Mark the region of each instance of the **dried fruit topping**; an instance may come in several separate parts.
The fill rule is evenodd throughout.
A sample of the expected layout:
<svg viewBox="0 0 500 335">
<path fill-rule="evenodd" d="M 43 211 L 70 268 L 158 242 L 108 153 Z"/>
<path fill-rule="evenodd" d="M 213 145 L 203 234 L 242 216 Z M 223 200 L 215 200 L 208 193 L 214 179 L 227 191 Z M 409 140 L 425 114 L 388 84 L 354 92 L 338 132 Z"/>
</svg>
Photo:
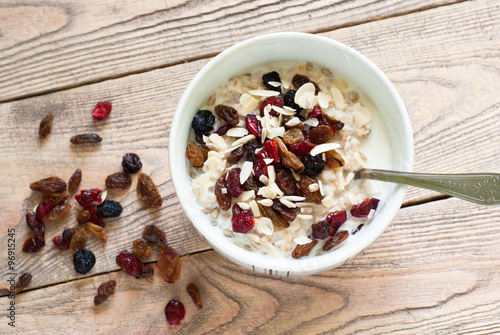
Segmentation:
<svg viewBox="0 0 500 335">
<path fill-rule="evenodd" d="M 254 175 L 250 175 L 247 179 L 243 185 L 243 186 L 244 191 L 254 190 L 256 193 L 263 185 L 259 180 L 258 181 Z"/>
<path fill-rule="evenodd" d="M 92 189 L 88 190 L 80 190 L 80 194 L 75 195 L 75 200 L 83 207 L 87 209 L 88 209 L 94 206 L 101 204 L 102 200 L 101 198 L 102 192 L 100 189 Z"/>
<path fill-rule="evenodd" d="M 53 203 L 53 198 L 50 197 L 43 201 L 44 202 L 39 203 L 36 209 L 36 217 L 38 220 L 42 220 L 48 212 L 52 209 Z"/>
<path fill-rule="evenodd" d="M 315 106 L 311 112 L 307 115 L 310 118 L 317 117 L 321 115 L 322 113 L 321 107 L 319 106 Z"/>
<path fill-rule="evenodd" d="M 340 227 L 347 221 L 347 215 L 346 211 L 336 211 L 330 213 L 326 216 L 326 220 L 329 224 L 331 228 L 331 231 L 330 235 L 331 235 L 335 234 Z"/>
<path fill-rule="evenodd" d="M 283 169 L 278 172 L 276 176 L 276 182 L 278 186 L 284 193 L 284 194 L 289 196 L 292 195 L 298 195 L 298 188 L 295 180 L 291 173 L 288 169 Z"/>
<path fill-rule="evenodd" d="M 39 127 L 39 138 L 42 139 L 46 138 L 51 132 L 52 127 L 54 118 L 52 113 L 48 113 L 50 114 L 45 115 L 43 119 L 41 121 Z"/>
<path fill-rule="evenodd" d="M 133 243 L 133 251 L 134 255 L 140 258 L 147 259 L 152 256 L 153 252 L 153 250 L 149 245 L 148 243 L 142 240 L 136 239 Z"/>
<path fill-rule="evenodd" d="M 362 218 L 367 218 L 371 210 L 376 210 L 378 206 L 378 204 L 380 200 L 375 198 L 368 198 L 370 199 L 366 199 L 360 204 L 354 204 L 350 212 L 353 217 Z"/>
<path fill-rule="evenodd" d="M 82 171 L 79 169 L 77 169 L 70 178 L 68 184 L 68 189 L 69 193 L 73 193 L 79 186 L 81 182 L 82 178 Z"/>
<path fill-rule="evenodd" d="M 137 257 L 132 253 L 125 250 L 125 251 L 120 252 L 116 258 L 116 262 L 119 267 L 127 274 L 137 278 L 141 278 L 143 271 L 143 265 Z"/>
<path fill-rule="evenodd" d="M 290 145 L 290 151 L 297 155 L 298 156 L 302 156 L 307 154 L 316 146 L 309 139 L 303 136 L 299 142 L 294 144 Z"/>
<path fill-rule="evenodd" d="M 143 272 L 141 278 L 143 278 L 150 277 L 154 275 L 154 271 L 153 268 L 145 264 L 143 264 Z"/>
<path fill-rule="evenodd" d="M 18 279 L 15 285 L 16 293 L 18 293 L 25 289 L 29 284 L 31 282 L 32 276 L 30 273 L 23 273 Z"/>
<path fill-rule="evenodd" d="M 89 222 L 86 223 L 86 228 L 94 235 L 100 240 L 105 243 L 107 243 L 107 236 L 105 228 Z"/>
<path fill-rule="evenodd" d="M 79 250 L 84 248 L 86 244 L 87 239 L 87 235 L 86 231 L 82 228 L 78 228 L 74 233 L 71 238 L 69 249 L 72 253 L 76 253 Z"/>
<path fill-rule="evenodd" d="M 209 132 L 213 130 L 213 128 L 215 121 L 215 117 L 210 110 L 199 110 L 193 117 L 191 125 L 195 133 L 196 133 L 200 134 Z"/>
<path fill-rule="evenodd" d="M 141 173 L 139 176 L 137 184 L 137 194 L 145 204 L 147 206 L 151 208 L 158 208 L 162 206 L 163 200 L 156 186 L 152 180 L 147 174 Z"/>
<path fill-rule="evenodd" d="M 137 154 L 133 153 L 125 153 L 122 159 L 122 166 L 125 172 L 129 174 L 133 174 L 138 172 L 142 167 L 142 163 L 140 158 Z"/>
<path fill-rule="evenodd" d="M 107 177 L 105 181 L 106 188 L 112 189 L 115 188 L 123 189 L 127 189 L 131 186 L 132 180 L 129 174 L 128 174 L 124 172 L 118 172 L 107 176 Z"/>
<path fill-rule="evenodd" d="M 268 89 L 273 90 L 279 92 L 281 92 L 281 79 L 279 73 L 275 71 L 274 71 L 267 73 L 262 76 L 263 83 Z M 279 83 L 279 85 L 272 85 L 275 83 Z"/>
<path fill-rule="evenodd" d="M 261 123 L 257 118 L 255 114 L 247 114 L 245 118 L 245 123 L 246 127 L 249 131 L 253 135 L 258 138 L 261 137 L 262 133 L 262 127 Z"/>
<path fill-rule="evenodd" d="M 196 305 L 198 309 L 201 309 L 203 307 L 201 301 L 201 296 L 199 291 L 196 285 L 192 283 L 190 283 L 186 288 L 186 289 L 188 293 L 191 297 L 195 305 Z"/>
<path fill-rule="evenodd" d="M 66 193 L 52 195 L 53 201 L 53 206 L 59 205 L 62 204 L 68 200 L 69 196 L 69 194 L 65 192 Z"/>
<path fill-rule="evenodd" d="M 90 220 L 92 215 L 90 211 L 88 210 L 82 210 L 77 216 L 77 223 L 81 225 L 81 224 L 85 224 Z"/>
<path fill-rule="evenodd" d="M 297 214 L 294 209 L 290 208 L 283 204 L 279 201 L 275 199 L 273 202 L 272 209 L 273 209 L 282 217 L 289 222 L 290 222 L 294 221 L 297 215 Z"/>
<path fill-rule="evenodd" d="M 102 120 L 103 119 L 107 118 L 111 112 L 112 108 L 112 106 L 111 102 L 101 102 L 97 103 L 92 112 L 92 115 L 94 119 Z"/>
<path fill-rule="evenodd" d="M 68 246 L 69 248 L 69 244 L 74 233 L 76 232 L 77 228 L 66 228 L 63 230 L 62 237 L 67 243 L 68 241 Z"/>
<path fill-rule="evenodd" d="M 158 256 L 157 265 L 160 272 L 164 280 L 169 283 L 175 283 L 180 275 L 180 258 L 176 252 L 172 247 L 168 246 L 164 248 L 162 248 Z"/>
<path fill-rule="evenodd" d="M 309 153 L 301 158 L 301 160 L 305 167 L 305 172 L 310 175 L 312 176 L 316 176 L 322 173 L 324 169 L 325 165 L 325 161 L 322 159 L 321 155 L 311 156 Z"/>
<path fill-rule="evenodd" d="M 256 139 L 253 139 L 244 144 L 243 147 L 245 151 L 243 158 L 246 161 L 250 161 L 254 162 L 257 159 L 256 150 L 261 148 L 262 146 L 261 142 Z"/>
<path fill-rule="evenodd" d="M 91 215 L 90 219 L 88 221 L 102 227 L 105 227 L 105 224 L 103 220 L 97 213 L 97 208 L 98 207 L 94 206 L 89 208 L 88 209 Z"/>
<path fill-rule="evenodd" d="M 103 139 L 98 135 L 94 133 L 87 133 L 85 134 L 80 134 L 73 136 L 70 140 L 71 143 L 77 145 L 81 144 L 96 143 L 100 143 Z"/>
<path fill-rule="evenodd" d="M 284 100 L 278 97 L 267 97 L 262 103 L 260 107 L 260 115 L 264 117 L 264 111 L 266 106 L 270 105 L 272 106 L 276 106 L 281 108 L 284 107 Z M 271 116 L 275 116 L 279 113 L 277 111 L 271 108 L 272 109 L 268 112 Z"/>
<path fill-rule="evenodd" d="M 38 220 L 36 216 L 29 213 L 26 216 L 26 221 L 28 226 L 33 232 L 39 241 L 44 241 L 45 226 L 44 225 L 43 221 L 39 220 Z"/>
<path fill-rule="evenodd" d="M 95 305 L 99 305 L 103 303 L 106 299 L 114 293 L 114 290 L 116 286 L 116 282 L 115 280 L 111 280 L 109 281 L 103 282 L 98 288 L 97 294 L 94 299 L 94 303 Z"/>
<path fill-rule="evenodd" d="M 360 231 L 364 225 L 365 224 L 362 224 L 358 225 L 356 229 L 354 231 L 353 230 L 351 234 L 353 235 Z"/>
<path fill-rule="evenodd" d="M 215 184 L 214 191 L 218 205 L 223 211 L 226 211 L 230 209 L 231 205 L 232 199 L 227 189 L 226 184 L 226 173 L 218 178 Z"/>
<path fill-rule="evenodd" d="M 183 320 L 185 315 L 185 309 L 183 304 L 179 301 L 175 300 L 171 300 L 166 306 L 165 309 L 165 313 L 167 320 L 170 325 L 179 325 L 181 320 Z"/>
<path fill-rule="evenodd" d="M 320 144 L 325 143 L 332 138 L 335 134 L 335 133 L 330 126 L 326 125 L 320 125 L 316 127 L 312 127 L 309 131 L 308 135 L 307 135 L 311 142 L 315 144 Z"/>
<path fill-rule="evenodd" d="M 60 236 L 55 236 L 52 240 L 52 242 L 59 250 L 64 251 L 69 250 L 69 247 L 70 243 L 65 240 L 64 239 L 63 237 L 59 235 Z"/>
<path fill-rule="evenodd" d="M 60 221 L 66 217 L 70 212 L 72 207 L 69 203 L 66 202 L 59 205 L 54 206 L 48 213 L 45 217 L 45 219 L 52 222 L 56 222 Z"/>
<path fill-rule="evenodd" d="M 253 166 L 254 172 L 255 177 L 258 179 L 263 175 L 268 176 L 267 167 L 267 165 L 264 159 L 266 158 L 266 157 L 263 151 L 261 151 L 256 155 L 256 159 Z"/>
<path fill-rule="evenodd" d="M 97 206 L 97 213 L 100 217 L 105 218 L 115 218 L 119 216 L 122 212 L 123 208 L 120 203 L 117 202 L 113 200 L 104 200 L 101 204 Z"/>
<path fill-rule="evenodd" d="M 324 246 L 323 244 L 323 248 L 326 252 L 337 246 L 347 239 L 349 235 L 348 231 L 344 230 L 340 231 L 339 231 L 334 235 L 327 240 L 326 240 Z"/>
<path fill-rule="evenodd" d="M 44 238 L 43 240 L 40 239 L 36 236 L 32 237 L 29 237 L 25 242 L 23 245 L 22 250 L 24 252 L 32 253 L 40 250 L 45 246 L 45 242 Z"/>
<path fill-rule="evenodd" d="M 293 128 L 288 130 L 287 130 L 283 136 L 282 139 L 285 144 L 290 145 L 298 143 L 302 138 L 303 135 L 301 130 L 297 128 Z"/>
<path fill-rule="evenodd" d="M 280 163 L 279 150 L 277 145 L 275 141 L 269 140 L 267 141 L 266 141 L 264 145 L 264 149 L 268 157 L 273 159 L 273 163 Z"/>
<path fill-rule="evenodd" d="M 265 217 L 269 218 L 272 222 L 274 227 L 278 229 L 287 228 L 290 226 L 290 223 L 277 211 L 271 207 L 264 206 L 259 203 L 258 202 L 258 206 L 262 216 Z"/>
<path fill-rule="evenodd" d="M 229 124 L 225 124 L 220 126 L 213 132 L 221 136 L 222 136 L 226 134 L 229 129 L 233 128 L 233 126 Z"/>
<path fill-rule="evenodd" d="M 313 177 L 306 175 L 302 175 L 299 181 L 298 186 L 303 193 L 304 197 L 306 197 L 308 200 L 313 202 L 317 204 L 321 204 L 323 197 L 321 194 L 319 189 L 315 191 L 311 191 L 310 189 L 310 185 L 317 184 L 318 184 L 318 181 Z"/>
<path fill-rule="evenodd" d="M 229 124 L 233 126 L 237 125 L 239 121 L 237 110 L 232 107 L 224 105 L 218 105 L 215 107 L 215 111 L 218 116 Z"/>
<path fill-rule="evenodd" d="M 290 89 L 285 94 L 283 99 L 284 101 L 284 106 L 290 107 L 290 108 L 294 109 L 296 114 L 300 113 L 302 110 L 302 109 L 299 105 L 295 103 L 294 98 L 295 100 L 296 90 Z"/>
<path fill-rule="evenodd" d="M 202 167 L 204 163 L 208 157 L 208 151 L 204 147 L 192 144 L 188 144 L 186 148 L 186 156 L 189 162 L 195 167 Z"/>
<path fill-rule="evenodd" d="M 325 220 L 323 220 L 319 222 L 311 225 L 312 231 L 312 237 L 315 239 L 324 239 L 330 236 L 332 234 L 330 234 L 332 229 L 328 222 Z"/>
<path fill-rule="evenodd" d="M 234 164 L 235 164 L 244 156 L 245 152 L 244 146 L 241 146 L 237 148 L 231 151 L 231 152 L 227 159 L 227 163 L 231 165 Z"/>
<path fill-rule="evenodd" d="M 94 266 L 96 261 L 95 256 L 92 251 L 91 251 L 87 249 L 81 249 L 77 251 L 73 257 L 73 262 L 75 271 L 81 274 L 85 274 L 89 272 L 93 267 Z"/>
<path fill-rule="evenodd" d="M 286 146 L 283 142 L 279 137 L 276 137 L 272 139 L 277 145 L 279 149 L 279 154 L 282 164 L 285 166 L 293 169 L 299 173 L 303 172 L 305 168 L 304 164 L 301 161 L 294 153 L 290 152 Z"/>
<path fill-rule="evenodd" d="M 231 197 L 236 198 L 243 192 L 242 186 L 240 183 L 240 178 L 241 168 L 237 167 L 238 168 L 233 168 L 228 174 L 227 178 L 226 179 L 226 184 L 227 192 L 229 193 Z"/>
<path fill-rule="evenodd" d="M 315 89 L 315 94 L 317 95 L 320 91 L 320 89 L 318 85 L 307 77 L 307 76 L 299 74 L 296 74 L 292 79 L 292 83 L 297 89 L 301 87 L 303 85 L 307 83 L 311 83 L 314 85 Z"/>
<path fill-rule="evenodd" d="M 246 234 L 249 231 L 254 227 L 255 223 L 253 212 L 248 210 L 243 210 L 236 204 L 233 208 L 233 215 L 231 220 L 233 232 Z"/>
<path fill-rule="evenodd" d="M 332 128 L 334 131 L 335 132 L 344 128 L 344 123 L 332 117 L 325 113 L 326 114 L 322 114 L 322 119 L 326 121 Z"/>
<path fill-rule="evenodd" d="M 326 160 L 325 163 L 331 168 L 336 168 L 344 166 L 345 162 L 341 155 L 335 150 L 330 150 L 326 152 L 325 153 Z"/>
<path fill-rule="evenodd" d="M 31 183 L 30 186 L 31 190 L 48 194 L 61 193 L 65 191 L 67 187 L 67 185 L 65 181 L 58 177 L 53 176 L 51 177 L 45 178 L 35 182 Z"/>
<path fill-rule="evenodd" d="M 319 241 L 313 239 L 312 241 L 306 244 L 298 245 L 295 248 L 292 253 L 292 257 L 296 259 L 309 255 L 309 254 Z"/>
<path fill-rule="evenodd" d="M 155 225 L 148 225 L 144 228 L 142 236 L 146 241 L 157 244 L 160 248 L 165 248 L 167 244 L 167 241 L 165 233 Z"/>
</svg>

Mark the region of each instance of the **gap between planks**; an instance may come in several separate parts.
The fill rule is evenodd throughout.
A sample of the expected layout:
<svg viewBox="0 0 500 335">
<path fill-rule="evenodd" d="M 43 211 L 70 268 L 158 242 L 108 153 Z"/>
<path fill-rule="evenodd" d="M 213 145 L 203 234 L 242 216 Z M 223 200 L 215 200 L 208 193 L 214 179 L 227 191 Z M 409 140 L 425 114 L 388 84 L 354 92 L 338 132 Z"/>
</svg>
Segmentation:
<svg viewBox="0 0 500 335">
<path fill-rule="evenodd" d="M 167 63 L 161 65 L 148 67 L 132 71 L 120 73 L 115 75 L 82 82 L 72 85 L 64 85 L 57 88 L 33 92 L 6 99 L 0 99 L 0 103 L 7 103 L 32 98 L 54 93 L 68 90 L 84 86 L 91 85 L 107 81 L 144 73 L 160 69 L 171 67 L 179 64 L 188 63 L 200 60 L 214 57 L 220 53 L 220 52 L 215 52 L 203 54 L 193 57 L 189 57 L 175 62 Z M 367 20 L 361 20 L 332 27 L 325 28 L 307 32 L 313 34 L 319 34 L 352 27 L 382 20 L 409 15 L 420 12 L 422 12 L 461 3 L 472 0 L 457 0 L 449 3 L 430 5 L 420 8 L 404 11 L 390 15 L 377 17 Z"/>
</svg>

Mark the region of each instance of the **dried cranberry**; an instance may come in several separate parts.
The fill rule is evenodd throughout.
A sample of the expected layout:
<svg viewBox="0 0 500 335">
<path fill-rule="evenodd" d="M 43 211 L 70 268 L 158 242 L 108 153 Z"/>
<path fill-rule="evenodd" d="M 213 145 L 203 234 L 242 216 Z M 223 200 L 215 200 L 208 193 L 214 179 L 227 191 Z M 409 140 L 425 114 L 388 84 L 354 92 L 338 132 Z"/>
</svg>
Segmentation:
<svg viewBox="0 0 500 335">
<path fill-rule="evenodd" d="M 241 210 L 241 208 L 236 204 L 233 208 L 232 227 L 234 232 L 241 233 L 246 233 L 254 227 L 255 223 L 254 217 L 252 211 L 245 210 Z"/>
<path fill-rule="evenodd" d="M 75 195 L 75 198 L 78 203 L 83 207 L 88 209 L 89 208 L 99 205 L 102 201 L 101 197 L 102 191 L 99 189 L 91 189 L 89 190 L 82 190 L 81 189 L 80 194 Z"/>
<path fill-rule="evenodd" d="M 111 102 L 99 102 L 94 108 L 92 112 L 92 116 L 96 119 L 100 119 L 99 120 L 107 118 L 111 112 L 112 108 L 112 106 Z"/>
<path fill-rule="evenodd" d="M 179 301 L 175 300 L 171 300 L 166 306 L 165 309 L 165 313 L 167 320 L 170 325 L 179 325 L 181 320 L 183 320 L 185 315 L 185 309 L 183 304 Z"/>
<path fill-rule="evenodd" d="M 315 146 L 308 138 L 304 137 L 302 137 L 302 138 L 298 143 L 290 145 L 290 151 L 296 155 L 299 156 L 303 156 L 309 153 Z"/>
<path fill-rule="evenodd" d="M 247 114 L 245 118 L 245 124 L 248 130 L 256 137 L 261 137 L 262 133 L 262 127 L 260 122 L 257 118 L 255 114 Z"/>
<path fill-rule="evenodd" d="M 48 198 L 44 201 L 38 204 L 36 211 L 36 216 L 37 220 L 42 220 L 48 212 L 52 209 L 53 203 L 53 198 L 49 197 L 51 198 Z"/>
<path fill-rule="evenodd" d="M 319 116 L 321 116 L 322 112 L 320 106 L 315 106 L 312 111 L 308 114 L 308 117 L 311 118 Z"/>
<path fill-rule="evenodd" d="M 222 125 L 217 128 L 214 133 L 219 134 L 217 135 L 222 136 L 226 134 L 229 129 L 233 128 L 233 126 L 229 124 L 224 124 L 226 125 Z"/>
<path fill-rule="evenodd" d="M 90 222 L 94 224 L 104 228 L 105 226 L 105 224 L 103 220 L 99 215 L 97 212 L 97 207 L 93 206 L 95 207 L 88 208 L 89 214 L 90 212 L 90 217 L 88 220 L 88 222 Z"/>
<path fill-rule="evenodd" d="M 241 168 L 233 168 L 228 174 L 227 178 L 226 179 L 226 186 L 228 193 L 232 196 L 230 197 L 237 198 L 243 191 L 242 186 L 240 182 L 240 178 Z"/>
<path fill-rule="evenodd" d="M 128 274 L 137 278 L 141 277 L 143 273 L 143 265 L 137 257 L 131 252 L 126 251 L 122 251 L 116 258 L 116 262 L 121 268 L 124 272 Z"/>
<path fill-rule="evenodd" d="M 369 214 L 372 209 L 376 211 L 379 201 L 379 199 L 373 198 L 368 198 L 370 199 L 366 199 L 360 204 L 353 205 L 353 206 L 350 212 L 353 217 L 364 218 L 366 218 Z"/>
<path fill-rule="evenodd" d="M 268 174 L 267 169 L 267 165 L 264 160 L 265 159 L 265 155 L 261 152 L 260 152 L 256 155 L 256 159 L 254 163 L 254 174 L 257 179 L 259 179 L 261 175 L 265 175 L 267 178 Z"/>
<path fill-rule="evenodd" d="M 275 106 L 283 108 L 284 104 L 284 102 L 282 98 L 272 96 L 265 99 L 262 103 L 260 107 L 260 115 L 264 117 L 264 110 L 267 105 Z M 271 109 L 269 113 L 272 116 L 276 116 L 278 113 L 273 109 Z"/>
<path fill-rule="evenodd" d="M 273 159 L 274 163 L 280 163 L 279 151 L 278 146 L 275 141 L 271 140 L 267 140 L 264 145 L 264 149 L 266 153 L 269 157 Z"/>
<path fill-rule="evenodd" d="M 44 237 L 45 229 L 44 223 L 40 220 L 37 219 L 35 215 L 28 213 L 26 216 L 26 221 L 28 226 L 33 232 L 37 238 L 38 240 L 45 241 Z"/>
<path fill-rule="evenodd" d="M 327 215 L 326 220 L 331 227 L 332 229 L 330 233 L 330 235 L 334 235 L 340 227 L 344 223 L 347 221 L 347 215 L 346 211 L 334 211 L 336 212 L 332 212 Z"/>
<path fill-rule="evenodd" d="M 69 250 L 70 243 L 67 241 L 61 236 L 55 236 L 52 240 L 52 242 L 58 249 L 62 251 Z"/>
<path fill-rule="evenodd" d="M 45 240 L 42 240 L 35 236 L 27 239 L 23 245 L 22 250 L 24 252 L 26 252 L 31 253 L 36 252 L 43 248 L 45 245 Z"/>
</svg>

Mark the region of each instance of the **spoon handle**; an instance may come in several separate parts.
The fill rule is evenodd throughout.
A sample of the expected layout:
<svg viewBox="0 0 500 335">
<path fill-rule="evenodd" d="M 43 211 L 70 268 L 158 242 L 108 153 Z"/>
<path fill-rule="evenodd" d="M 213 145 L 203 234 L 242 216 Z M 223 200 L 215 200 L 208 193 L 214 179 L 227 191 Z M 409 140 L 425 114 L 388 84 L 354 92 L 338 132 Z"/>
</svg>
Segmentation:
<svg viewBox="0 0 500 335">
<path fill-rule="evenodd" d="M 356 179 L 369 179 L 397 183 L 409 185 L 436 191 L 478 204 L 487 205 L 500 205 L 500 174 L 489 173 L 473 174 L 431 174 L 402 172 L 372 169 L 360 169 L 355 176 Z"/>
</svg>

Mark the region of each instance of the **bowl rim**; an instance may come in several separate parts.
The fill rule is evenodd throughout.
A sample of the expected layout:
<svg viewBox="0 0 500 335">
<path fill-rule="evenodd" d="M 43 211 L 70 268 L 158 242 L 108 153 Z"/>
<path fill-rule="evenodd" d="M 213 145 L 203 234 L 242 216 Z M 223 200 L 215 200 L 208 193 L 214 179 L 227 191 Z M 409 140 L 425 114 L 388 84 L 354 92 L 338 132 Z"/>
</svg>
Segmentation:
<svg viewBox="0 0 500 335">
<path fill-rule="evenodd" d="M 175 112 L 170 129 L 169 142 L 169 166 L 174 188 L 182 208 L 197 231 L 208 244 L 225 257 L 238 264 L 248 268 L 262 267 L 266 273 L 268 268 L 280 275 L 305 275 L 322 272 L 340 265 L 353 258 L 371 244 L 385 231 L 397 213 L 403 201 L 407 188 L 403 185 L 396 185 L 391 196 L 391 201 L 386 203 L 384 220 L 374 227 L 370 227 L 370 234 L 363 233 L 356 239 L 356 243 L 345 245 L 331 253 L 304 259 L 294 259 L 274 258 L 267 256 L 255 257 L 256 253 L 248 251 L 230 242 L 217 243 L 220 238 L 213 231 L 214 227 L 206 222 L 199 222 L 199 212 L 195 213 L 197 206 L 190 203 L 185 191 L 186 185 L 182 183 L 182 178 L 174 178 L 173 174 L 176 169 L 174 163 L 181 156 L 172 140 L 176 138 L 180 122 L 184 122 L 181 116 L 185 105 L 197 83 L 210 71 L 237 50 L 265 41 L 274 40 L 295 39 L 313 41 L 319 43 L 325 43 L 349 53 L 349 57 L 354 57 L 366 64 L 383 83 L 397 106 L 402 122 L 403 131 L 406 136 L 406 171 L 411 171 L 413 164 L 414 152 L 413 133 L 407 111 L 400 96 L 393 85 L 384 73 L 373 62 L 356 50 L 342 43 L 327 37 L 313 34 L 292 32 L 280 32 L 261 35 L 244 40 L 231 46 L 223 51 L 206 63 L 190 82 L 180 99 Z"/>
</svg>

